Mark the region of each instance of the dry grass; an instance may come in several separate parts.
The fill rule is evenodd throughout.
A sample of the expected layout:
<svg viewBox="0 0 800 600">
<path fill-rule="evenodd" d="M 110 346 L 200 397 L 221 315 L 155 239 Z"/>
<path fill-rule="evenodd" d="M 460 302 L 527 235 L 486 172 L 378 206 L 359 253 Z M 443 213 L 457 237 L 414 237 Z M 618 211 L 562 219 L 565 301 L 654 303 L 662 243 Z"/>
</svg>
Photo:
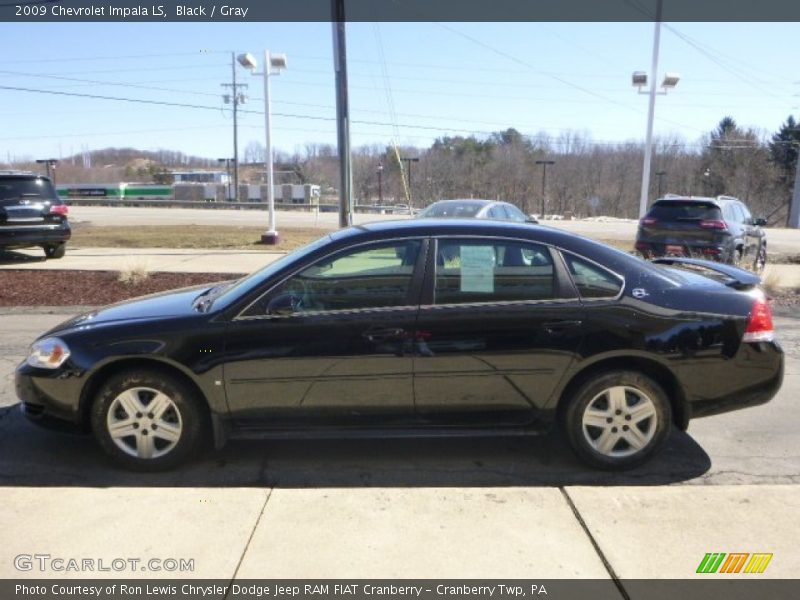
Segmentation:
<svg viewBox="0 0 800 600">
<path fill-rule="evenodd" d="M 143 263 L 139 263 L 130 265 L 119 271 L 117 280 L 125 285 L 136 286 L 147 280 L 150 274 L 148 266 Z"/>
<path fill-rule="evenodd" d="M 775 293 L 782 287 L 780 273 L 777 271 L 767 269 L 762 275 L 762 287 L 771 293 Z"/>
<path fill-rule="evenodd" d="M 129 226 L 100 226 L 79 224 L 74 227 L 70 244 L 74 246 L 128 248 L 150 248 L 227 249 L 275 250 L 288 251 L 299 247 L 324 235 L 327 230 L 314 228 L 305 228 L 281 229 L 279 245 L 273 246 L 260 245 L 260 239 L 265 227 L 212 226 L 198 225 L 162 225 L 135 227 Z"/>
</svg>

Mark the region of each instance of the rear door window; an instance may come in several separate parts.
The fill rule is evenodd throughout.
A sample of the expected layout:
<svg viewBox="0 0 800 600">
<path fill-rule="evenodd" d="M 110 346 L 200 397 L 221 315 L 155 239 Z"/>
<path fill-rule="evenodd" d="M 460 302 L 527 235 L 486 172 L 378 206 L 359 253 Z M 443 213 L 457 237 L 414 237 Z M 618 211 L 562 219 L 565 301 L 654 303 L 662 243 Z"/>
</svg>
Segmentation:
<svg viewBox="0 0 800 600">
<path fill-rule="evenodd" d="M 614 298 L 621 292 L 623 283 L 618 276 L 595 264 L 571 254 L 563 253 L 565 261 L 581 298 L 593 299 Z"/>
<path fill-rule="evenodd" d="M 547 247 L 534 243 L 488 240 L 447 240 L 438 241 L 435 286 L 435 304 L 485 303 L 532 300 L 548 300 L 556 297 L 556 277 L 552 257 Z"/>
</svg>

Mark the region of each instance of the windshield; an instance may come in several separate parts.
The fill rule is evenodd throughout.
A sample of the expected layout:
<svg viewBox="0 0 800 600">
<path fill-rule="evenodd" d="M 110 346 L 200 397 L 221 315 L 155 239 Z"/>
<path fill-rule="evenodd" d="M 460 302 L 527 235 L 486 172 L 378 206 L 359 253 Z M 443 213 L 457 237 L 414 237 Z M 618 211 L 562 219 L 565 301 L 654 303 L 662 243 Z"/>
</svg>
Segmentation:
<svg viewBox="0 0 800 600">
<path fill-rule="evenodd" d="M 2 177 L 0 180 L 0 205 L 7 205 L 11 203 L 16 203 L 20 200 L 28 199 L 35 202 L 39 202 L 43 200 L 55 203 L 61 203 L 51 183 L 47 179 L 32 177 Z"/>
<path fill-rule="evenodd" d="M 483 205 L 475 202 L 442 202 L 440 203 L 435 203 L 423 210 L 418 216 L 422 218 L 449 217 L 475 217 L 479 211 L 483 208 Z"/>
<path fill-rule="evenodd" d="M 331 241 L 331 235 L 325 236 L 281 257 L 262 268 L 245 277 L 234 282 L 227 287 L 212 292 L 208 295 L 217 294 L 213 298 L 213 306 L 216 310 L 225 308 L 240 298 L 256 289 L 264 282 L 284 268 L 296 261 L 299 261 L 321 248 Z"/>
</svg>

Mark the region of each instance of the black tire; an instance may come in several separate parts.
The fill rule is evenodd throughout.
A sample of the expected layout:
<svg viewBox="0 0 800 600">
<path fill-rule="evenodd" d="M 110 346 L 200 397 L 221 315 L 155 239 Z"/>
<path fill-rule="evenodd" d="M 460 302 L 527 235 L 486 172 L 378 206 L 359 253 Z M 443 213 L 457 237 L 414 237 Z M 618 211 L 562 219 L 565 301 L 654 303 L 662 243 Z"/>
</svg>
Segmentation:
<svg viewBox="0 0 800 600">
<path fill-rule="evenodd" d="M 752 268 L 755 273 L 759 274 L 763 272 L 767 262 L 767 252 L 766 243 L 762 242 L 759 247 L 753 262 Z"/>
<path fill-rule="evenodd" d="M 206 433 L 205 411 L 191 389 L 180 378 L 159 369 L 136 369 L 121 372 L 110 377 L 99 389 L 91 409 L 91 423 L 93 432 L 102 449 L 119 464 L 129 469 L 139 471 L 160 471 L 172 468 L 183 462 L 197 450 Z M 155 393 L 161 394 L 160 399 L 167 398 L 173 403 L 161 416 L 146 412 L 155 400 Z M 109 428 L 115 418 L 117 425 L 127 429 L 126 423 L 130 420 L 135 430 L 129 436 L 113 438 Z M 127 414 L 121 395 L 127 391 L 126 402 L 130 402 L 131 394 L 144 410 L 136 414 Z M 149 442 L 152 447 L 152 457 L 137 456 Z M 175 440 L 171 441 L 160 437 L 168 431 Z"/>
<path fill-rule="evenodd" d="M 623 470 L 633 468 L 646 462 L 661 450 L 669 437 L 672 429 L 672 413 L 669 399 L 659 384 L 642 373 L 622 370 L 593 376 L 582 384 L 567 402 L 566 410 L 562 413 L 564 430 L 570 444 L 580 459 L 589 466 L 606 470 Z M 624 388 L 624 408 L 618 416 L 609 395 L 610 388 Z M 585 423 L 583 419 L 598 418 L 605 402 L 608 406 L 609 417 L 603 417 L 603 427 L 596 427 Z M 597 447 L 604 445 L 600 437 L 607 434 L 610 441 L 617 440 L 606 453 L 602 452 Z M 634 419 L 651 406 L 653 415 L 634 425 Z M 637 449 L 627 439 L 634 439 L 643 445 Z M 642 398 L 649 400 L 650 406 L 644 405 Z M 639 436 L 630 428 L 636 426 Z M 586 413 L 591 404 L 592 410 Z"/>
<path fill-rule="evenodd" d="M 60 244 L 49 245 L 44 247 L 46 258 L 51 259 L 59 259 L 64 257 L 66 249 L 66 243 L 58 243 Z"/>
</svg>

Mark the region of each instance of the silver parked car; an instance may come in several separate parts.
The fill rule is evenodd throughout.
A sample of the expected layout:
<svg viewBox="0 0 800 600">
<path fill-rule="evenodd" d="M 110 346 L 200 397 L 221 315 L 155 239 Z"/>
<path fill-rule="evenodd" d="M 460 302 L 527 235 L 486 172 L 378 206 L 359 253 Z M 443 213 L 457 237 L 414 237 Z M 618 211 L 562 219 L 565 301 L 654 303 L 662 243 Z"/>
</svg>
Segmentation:
<svg viewBox="0 0 800 600">
<path fill-rule="evenodd" d="M 482 199 L 453 199 L 451 200 L 441 200 L 433 203 L 419 213 L 416 218 L 441 218 L 445 217 L 489 219 L 522 222 L 537 223 L 536 219 L 526 215 L 517 207 L 507 202 Z"/>
</svg>

